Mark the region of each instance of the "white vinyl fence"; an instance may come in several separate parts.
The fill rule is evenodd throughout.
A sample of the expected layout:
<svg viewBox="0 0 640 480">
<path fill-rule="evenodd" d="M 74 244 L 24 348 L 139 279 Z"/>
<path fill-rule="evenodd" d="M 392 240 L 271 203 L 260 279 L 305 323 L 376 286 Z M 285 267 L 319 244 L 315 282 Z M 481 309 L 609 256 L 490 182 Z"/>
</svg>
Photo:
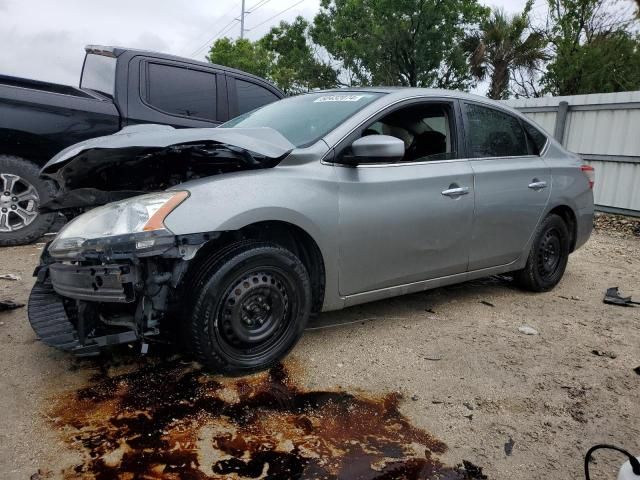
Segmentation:
<svg viewBox="0 0 640 480">
<path fill-rule="evenodd" d="M 597 210 L 640 216 L 640 91 L 629 92 L 508 100 L 504 102 L 525 114 L 549 132 L 569 150 L 580 154 L 586 162 L 594 166 L 596 172 L 595 201 Z"/>
</svg>

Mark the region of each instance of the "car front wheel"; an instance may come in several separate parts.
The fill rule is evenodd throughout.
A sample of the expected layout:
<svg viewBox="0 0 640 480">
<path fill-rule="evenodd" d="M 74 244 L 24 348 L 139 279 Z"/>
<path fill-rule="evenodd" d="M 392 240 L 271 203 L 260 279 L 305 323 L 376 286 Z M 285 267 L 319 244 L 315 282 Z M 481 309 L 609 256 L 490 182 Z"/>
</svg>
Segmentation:
<svg viewBox="0 0 640 480">
<path fill-rule="evenodd" d="M 567 225 L 561 217 L 551 213 L 538 226 L 525 268 L 515 273 L 514 278 L 519 285 L 528 290 L 538 292 L 549 291 L 557 285 L 563 276 L 567 265 L 570 247 L 570 235 Z"/>
<path fill-rule="evenodd" d="M 285 356 L 299 340 L 306 326 L 310 313 L 312 301 L 309 276 L 302 262 L 290 251 L 271 243 L 249 241 L 233 245 L 202 263 L 189 286 L 192 292 L 192 309 L 189 316 L 188 347 L 206 367 L 228 374 L 240 374 L 268 368 Z"/>
</svg>

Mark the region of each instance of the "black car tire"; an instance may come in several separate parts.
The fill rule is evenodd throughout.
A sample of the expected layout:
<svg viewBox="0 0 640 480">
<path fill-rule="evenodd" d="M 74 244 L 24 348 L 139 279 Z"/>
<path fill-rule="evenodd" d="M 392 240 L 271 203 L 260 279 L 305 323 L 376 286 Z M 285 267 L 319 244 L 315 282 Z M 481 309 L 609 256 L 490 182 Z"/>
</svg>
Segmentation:
<svg viewBox="0 0 640 480">
<path fill-rule="evenodd" d="M 53 183 L 39 177 L 39 167 L 35 164 L 20 157 L 4 155 L 0 155 L 0 175 L 7 174 L 20 177 L 18 188 L 30 184 L 36 191 L 38 198 L 36 208 L 52 199 L 56 191 Z M 9 246 L 27 244 L 37 240 L 49 231 L 56 218 L 56 213 L 41 214 L 37 213 L 34 219 L 24 226 L 19 226 L 13 231 L 0 231 L 0 246 Z M 14 204 L 3 203 L 0 208 L 6 208 L 9 213 Z M 0 177 L 0 189 L 4 189 L 5 183 L 4 178 Z M 12 197 L 12 195 L 6 196 L 3 190 L 0 194 L 5 198 Z M 9 221 L 14 221 L 16 217 L 14 213 Z"/>
<path fill-rule="evenodd" d="M 255 241 L 245 241 L 230 246 L 203 261 L 187 286 L 185 298 L 187 306 L 192 305 L 188 315 L 188 348 L 204 366 L 215 371 L 235 375 L 266 369 L 275 364 L 289 352 L 300 338 L 305 328 L 310 314 L 312 299 L 309 275 L 301 261 L 291 252 L 275 244 Z"/>
<path fill-rule="evenodd" d="M 570 233 L 564 220 L 558 215 L 550 214 L 538 226 L 525 268 L 515 273 L 514 279 L 518 285 L 527 290 L 538 292 L 544 292 L 553 289 L 559 282 L 563 276 L 567 265 L 570 248 Z"/>
</svg>

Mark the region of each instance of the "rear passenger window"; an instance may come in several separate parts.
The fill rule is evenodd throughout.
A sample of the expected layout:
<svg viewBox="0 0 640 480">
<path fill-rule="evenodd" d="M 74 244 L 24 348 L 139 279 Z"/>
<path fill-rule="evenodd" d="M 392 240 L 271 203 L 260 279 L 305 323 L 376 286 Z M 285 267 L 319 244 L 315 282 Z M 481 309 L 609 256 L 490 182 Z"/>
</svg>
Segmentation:
<svg viewBox="0 0 640 480">
<path fill-rule="evenodd" d="M 279 100 L 279 97 L 267 89 L 259 86 L 255 84 L 238 79 L 235 79 L 238 99 L 238 113 L 241 114 L 248 112 L 262 106 Z"/>
<path fill-rule="evenodd" d="M 189 117 L 195 117 L 212 120 L 216 120 L 216 74 L 201 71 L 159 64 L 149 63 L 148 67 L 147 92 L 146 99 L 150 105 L 166 113 Z"/>
<path fill-rule="evenodd" d="M 471 158 L 518 156 L 528 155 L 527 141 L 524 131 L 518 118 L 498 110 L 473 104 L 465 104 L 466 115 L 468 122 L 467 134 L 471 150 Z"/>
<path fill-rule="evenodd" d="M 533 151 L 531 153 L 535 155 L 539 155 L 542 151 L 547 141 L 546 135 L 541 132 L 536 128 L 530 124 L 526 122 L 522 122 L 525 130 L 528 136 Z"/>
</svg>

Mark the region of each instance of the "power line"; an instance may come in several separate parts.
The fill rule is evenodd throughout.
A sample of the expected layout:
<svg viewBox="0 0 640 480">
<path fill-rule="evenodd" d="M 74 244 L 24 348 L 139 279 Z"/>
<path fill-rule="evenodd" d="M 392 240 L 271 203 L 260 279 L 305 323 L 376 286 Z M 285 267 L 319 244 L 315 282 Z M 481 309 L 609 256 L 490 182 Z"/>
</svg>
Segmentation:
<svg viewBox="0 0 640 480">
<path fill-rule="evenodd" d="M 248 9 L 247 13 L 252 13 L 261 8 L 265 5 L 271 1 L 272 0 L 260 0 L 254 5 Z"/>
<path fill-rule="evenodd" d="M 242 0 L 242 4 L 240 20 L 240 39 L 243 39 L 246 31 L 249 31 L 245 27 L 245 21 L 246 15 L 252 13 L 267 4 L 270 0 L 261 0 L 248 9 L 245 8 L 245 0 Z"/>
<path fill-rule="evenodd" d="M 260 23 L 251 27 L 251 30 L 255 29 L 260 26 L 261 26 L 266 23 L 283 14 L 295 7 L 304 2 L 306 0 L 299 0 L 298 2 L 272 16 Z"/>
<path fill-rule="evenodd" d="M 237 4 L 233 4 L 235 5 L 230 9 L 225 12 L 222 16 L 220 16 L 218 21 L 214 22 L 212 26 L 219 24 L 222 19 L 223 19 L 233 11 L 237 8 Z M 209 39 L 190 55 L 193 55 L 206 46 L 213 40 Z M 235 21 L 235 19 L 231 21 Z M 226 28 L 226 26 L 222 28 Z"/>
<path fill-rule="evenodd" d="M 208 46 L 215 40 L 221 36 L 229 31 L 230 28 L 239 20 L 234 18 L 218 32 L 214 36 L 209 39 L 198 48 L 191 53 L 191 56 L 195 56 L 199 51 Z"/>
</svg>

